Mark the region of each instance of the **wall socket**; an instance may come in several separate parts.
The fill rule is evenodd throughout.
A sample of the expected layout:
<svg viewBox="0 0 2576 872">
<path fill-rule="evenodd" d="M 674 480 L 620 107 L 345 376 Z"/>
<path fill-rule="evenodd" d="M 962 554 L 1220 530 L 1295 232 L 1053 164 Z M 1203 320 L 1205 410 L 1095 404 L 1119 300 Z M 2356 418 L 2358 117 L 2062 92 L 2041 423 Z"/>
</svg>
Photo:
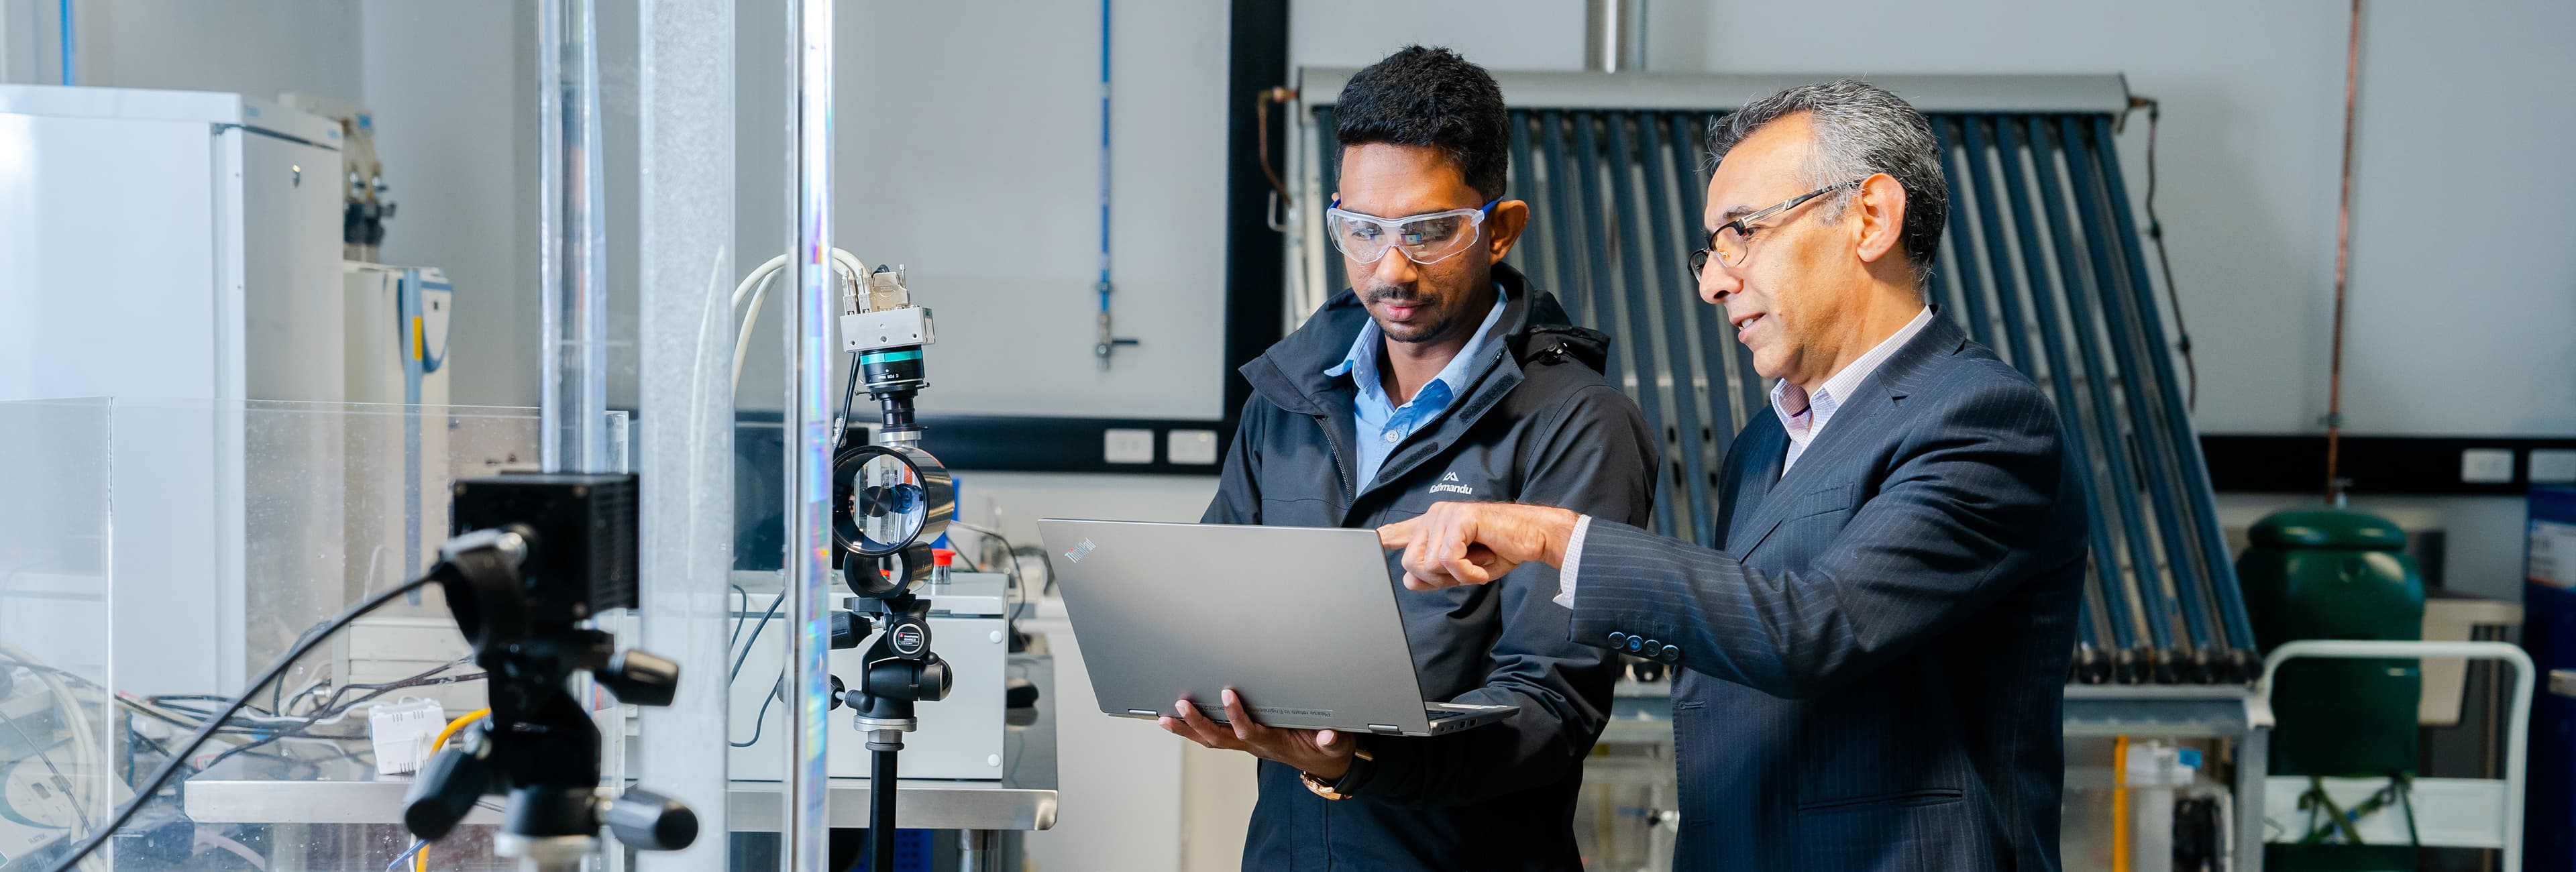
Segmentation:
<svg viewBox="0 0 2576 872">
<path fill-rule="evenodd" d="M 2463 450 L 2461 454 L 2461 482 L 2475 484 L 2511 484 L 2515 475 L 2515 450 L 2506 448 L 2472 448 Z"/>
<path fill-rule="evenodd" d="M 1156 455 L 1155 432 L 1150 429 L 1135 429 L 1113 428 L 1104 431 L 1104 461 L 1115 464 L 1153 464 Z"/>
<path fill-rule="evenodd" d="M 2576 450 L 2564 449 L 2534 449 L 2528 455 L 2528 478 L 2534 484 L 2576 484 Z"/>
<path fill-rule="evenodd" d="M 1167 443 L 1166 456 L 1169 462 L 1178 465 L 1214 465 L 1220 457 L 1216 432 L 1212 430 L 1192 429 L 1175 429 L 1167 432 Z"/>
</svg>

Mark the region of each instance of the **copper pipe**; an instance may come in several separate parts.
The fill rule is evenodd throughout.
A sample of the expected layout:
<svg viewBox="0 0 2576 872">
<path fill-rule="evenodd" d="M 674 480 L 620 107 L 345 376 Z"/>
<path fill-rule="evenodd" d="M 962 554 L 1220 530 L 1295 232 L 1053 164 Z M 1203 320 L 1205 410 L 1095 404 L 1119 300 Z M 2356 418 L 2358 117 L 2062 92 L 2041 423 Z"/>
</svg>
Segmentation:
<svg viewBox="0 0 2576 872">
<path fill-rule="evenodd" d="M 2362 0 L 2352 0 L 2347 65 L 2339 204 L 2337 228 L 2327 444 L 2326 496 L 2329 504 L 2341 504 L 2343 497 L 2343 484 L 2339 474 L 2340 409 L 2345 319 L 2347 300 L 2354 129 L 2357 97 L 2358 56 L 2361 45 Z"/>
<path fill-rule="evenodd" d="M 1273 168 L 1268 147 L 1267 122 L 1270 105 L 1274 103 L 1288 103 L 1298 99 L 1298 92 L 1292 88 L 1278 86 L 1260 90 L 1255 97 L 1256 119 L 1256 140 L 1260 166 L 1277 195 L 1283 207 L 1293 207 L 1293 198 L 1283 180 Z"/>
</svg>

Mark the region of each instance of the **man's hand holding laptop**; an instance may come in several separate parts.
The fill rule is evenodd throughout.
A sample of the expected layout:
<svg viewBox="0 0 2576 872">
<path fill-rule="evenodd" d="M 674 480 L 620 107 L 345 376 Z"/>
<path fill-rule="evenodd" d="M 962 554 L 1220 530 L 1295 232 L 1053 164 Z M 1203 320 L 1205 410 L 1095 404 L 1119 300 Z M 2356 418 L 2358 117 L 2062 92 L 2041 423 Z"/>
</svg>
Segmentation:
<svg viewBox="0 0 2576 872">
<path fill-rule="evenodd" d="M 1253 719 L 1237 691 L 1229 687 L 1222 692 L 1223 704 L 1229 723 L 1218 723 L 1204 714 L 1186 697 L 1174 703 L 1179 716 L 1161 716 L 1157 722 L 1163 729 L 1212 749 L 1244 751 L 1257 757 L 1286 765 L 1328 781 L 1341 778 L 1349 769 L 1356 746 L 1355 738 L 1339 731 L 1278 728 L 1265 727 Z"/>
</svg>

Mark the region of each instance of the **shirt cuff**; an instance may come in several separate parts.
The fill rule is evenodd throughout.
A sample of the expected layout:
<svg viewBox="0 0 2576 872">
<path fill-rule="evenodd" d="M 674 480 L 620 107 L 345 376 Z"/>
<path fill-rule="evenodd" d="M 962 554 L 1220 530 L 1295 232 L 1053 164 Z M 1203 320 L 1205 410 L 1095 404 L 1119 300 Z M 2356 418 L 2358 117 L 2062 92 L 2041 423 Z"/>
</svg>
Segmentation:
<svg viewBox="0 0 2576 872">
<path fill-rule="evenodd" d="M 1559 592 L 1551 601 L 1569 610 L 1573 608 L 1577 582 L 1576 578 L 1583 544 L 1593 516 L 1585 515 L 1579 518 L 1569 537 L 1563 565 L 1559 569 Z"/>
</svg>

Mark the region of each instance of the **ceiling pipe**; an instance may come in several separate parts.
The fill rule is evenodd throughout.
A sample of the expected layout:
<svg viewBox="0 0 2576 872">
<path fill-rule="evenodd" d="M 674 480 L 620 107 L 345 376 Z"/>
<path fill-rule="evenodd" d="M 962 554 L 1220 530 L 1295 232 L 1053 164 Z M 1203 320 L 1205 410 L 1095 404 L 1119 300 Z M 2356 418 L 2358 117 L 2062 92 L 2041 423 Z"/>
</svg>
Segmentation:
<svg viewBox="0 0 2576 872">
<path fill-rule="evenodd" d="M 1645 0 L 1585 0 L 1585 69 L 1589 71 L 1615 73 L 1642 71 L 1645 67 Z"/>
</svg>

